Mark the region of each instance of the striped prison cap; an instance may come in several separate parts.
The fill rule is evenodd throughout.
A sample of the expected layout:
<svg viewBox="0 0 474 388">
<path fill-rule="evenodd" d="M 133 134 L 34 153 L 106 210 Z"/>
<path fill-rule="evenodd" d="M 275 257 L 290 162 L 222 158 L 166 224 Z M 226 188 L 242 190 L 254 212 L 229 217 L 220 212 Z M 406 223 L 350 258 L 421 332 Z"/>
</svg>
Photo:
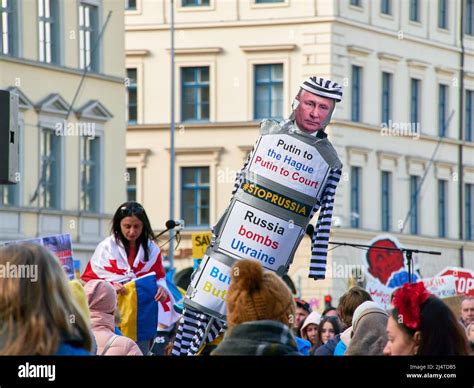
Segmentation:
<svg viewBox="0 0 474 388">
<path fill-rule="evenodd" d="M 343 93 L 342 88 L 338 83 L 315 76 L 307 78 L 300 87 L 305 90 L 313 94 L 324 97 L 333 99 L 337 102 L 341 102 Z"/>
</svg>

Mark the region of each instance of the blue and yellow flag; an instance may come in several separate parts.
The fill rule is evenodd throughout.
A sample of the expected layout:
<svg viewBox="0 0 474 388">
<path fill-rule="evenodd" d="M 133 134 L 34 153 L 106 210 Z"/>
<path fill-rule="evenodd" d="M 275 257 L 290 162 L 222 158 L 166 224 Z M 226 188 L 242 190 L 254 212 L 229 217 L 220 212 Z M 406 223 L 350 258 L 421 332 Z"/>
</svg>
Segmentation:
<svg viewBox="0 0 474 388">
<path fill-rule="evenodd" d="M 157 292 L 156 274 L 153 272 L 124 285 L 127 293 L 118 295 L 118 306 L 121 316 L 122 321 L 120 327 L 123 335 L 128 337 L 135 341 L 140 341 L 152 339 L 156 333 L 158 322 L 158 306 L 154 299 Z"/>
</svg>

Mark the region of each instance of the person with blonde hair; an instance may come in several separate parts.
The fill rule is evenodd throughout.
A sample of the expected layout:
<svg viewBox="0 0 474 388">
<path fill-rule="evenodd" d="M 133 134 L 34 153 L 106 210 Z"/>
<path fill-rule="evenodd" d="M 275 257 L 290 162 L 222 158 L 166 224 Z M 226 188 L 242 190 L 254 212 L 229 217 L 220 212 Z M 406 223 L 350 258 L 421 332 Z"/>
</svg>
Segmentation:
<svg viewBox="0 0 474 388">
<path fill-rule="evenodd" d="M 92 344 L 92 334 L 86 320 L 72 295 L 67 276 L 63 270 L 58 260 L 44 247 L 31 244 L 19 244 L 0 248 L 0 268 L 4 269 L 0 278 L 0 355 L 90 355 Z M 21 272 L 27 276 L 18 276 Z M 27 275 L 35 273 L 34 277 Z"/>
</svg>

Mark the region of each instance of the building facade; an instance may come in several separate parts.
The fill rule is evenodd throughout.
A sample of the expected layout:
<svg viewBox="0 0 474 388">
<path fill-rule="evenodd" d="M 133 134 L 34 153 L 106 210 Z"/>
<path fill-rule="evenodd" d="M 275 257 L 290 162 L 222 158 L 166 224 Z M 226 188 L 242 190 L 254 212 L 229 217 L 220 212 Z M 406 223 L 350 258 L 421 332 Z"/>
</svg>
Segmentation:
<svg viewBox="0 0 474 388">
<path fill-rule="evenodd" d="M 175 37 L 175 93 L 176 147 L 175 214 L 186 222 L 182 243 L 175 254 L 177 268 L 191 266 L 191 232 L 209 231 L 229 203 L 235 175 L 258 136 L 258 121 L 264 117 L 288 118 L 291 104 L 301 82 L 312 74 L 337 81 L 344 86 L 344 101 L 338 105 L 327 132 L 344 165 L 342 178 L 336 193 L 331 240 L 366 244 L 379 235 L 390 235 L 408 248 L 441 251 L 441 256 L 417 255 L 414 260 L 423 277 L 431 277 L 447 266 L 474 268 L 473 215 L 474 161 L 473 125 L 474 57 L 474 5 L 472 1 L 462 1 L 328 0 L 322 1 L 278 0 L 174 0 Z M 128 196 L 143 202 L 157 230 L 162 229 L 169 215 L 170 191 L 170 78 L 171 72 L 170 1 L 135 0 L 128 2 L 125 14 L 126 40 L 126 64 L 129 81 L 128 92 L 127 168 L 130 175 Z M 353 266 L 365 267 L 365 251 L 342 246 L 328 252 L 328 278 L 322 282 L 309 279 L 310 240 L 305 236 L 297 252 L 289 273 L 303 297 L 313 300 L 316 307 L 326 293 L 336 298 L 346 290 Z"/>
<path fill-rule="evenodd" d="M 0 55 L 0 88 L 11 90 L 20 96 L 20 168 L 16 185 L 0 186 L 0 241 L 5 241 L 68 233 L 72 235 L 74 256 L 79 259 L 83 270 L 98 242 L 109 234 L 111 216 L 120 203 L 126 199 L 125 152 L 125 137 L 124 32 L 124 12 L 122 2 L 87 0 L 76 1 L 40 0 L 3 0 L 0 6 L 1 32 Z"/>
</svg>

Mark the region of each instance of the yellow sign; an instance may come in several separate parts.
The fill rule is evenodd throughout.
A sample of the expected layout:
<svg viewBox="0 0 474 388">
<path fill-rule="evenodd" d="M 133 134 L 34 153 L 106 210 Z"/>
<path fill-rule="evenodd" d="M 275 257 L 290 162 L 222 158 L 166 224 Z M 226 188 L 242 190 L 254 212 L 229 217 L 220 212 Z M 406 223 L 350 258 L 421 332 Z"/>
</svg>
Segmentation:
<svg viewBox="0 0 474 388">
<path fill-rule="evenodd" d="M 211 241 L 211 232 L 206 232 L 208 233 L 193 233 L 192 236 L 192 250 L 193 258 L 199 259 L 203 257 L 205 252 Z"/>
</svg>

